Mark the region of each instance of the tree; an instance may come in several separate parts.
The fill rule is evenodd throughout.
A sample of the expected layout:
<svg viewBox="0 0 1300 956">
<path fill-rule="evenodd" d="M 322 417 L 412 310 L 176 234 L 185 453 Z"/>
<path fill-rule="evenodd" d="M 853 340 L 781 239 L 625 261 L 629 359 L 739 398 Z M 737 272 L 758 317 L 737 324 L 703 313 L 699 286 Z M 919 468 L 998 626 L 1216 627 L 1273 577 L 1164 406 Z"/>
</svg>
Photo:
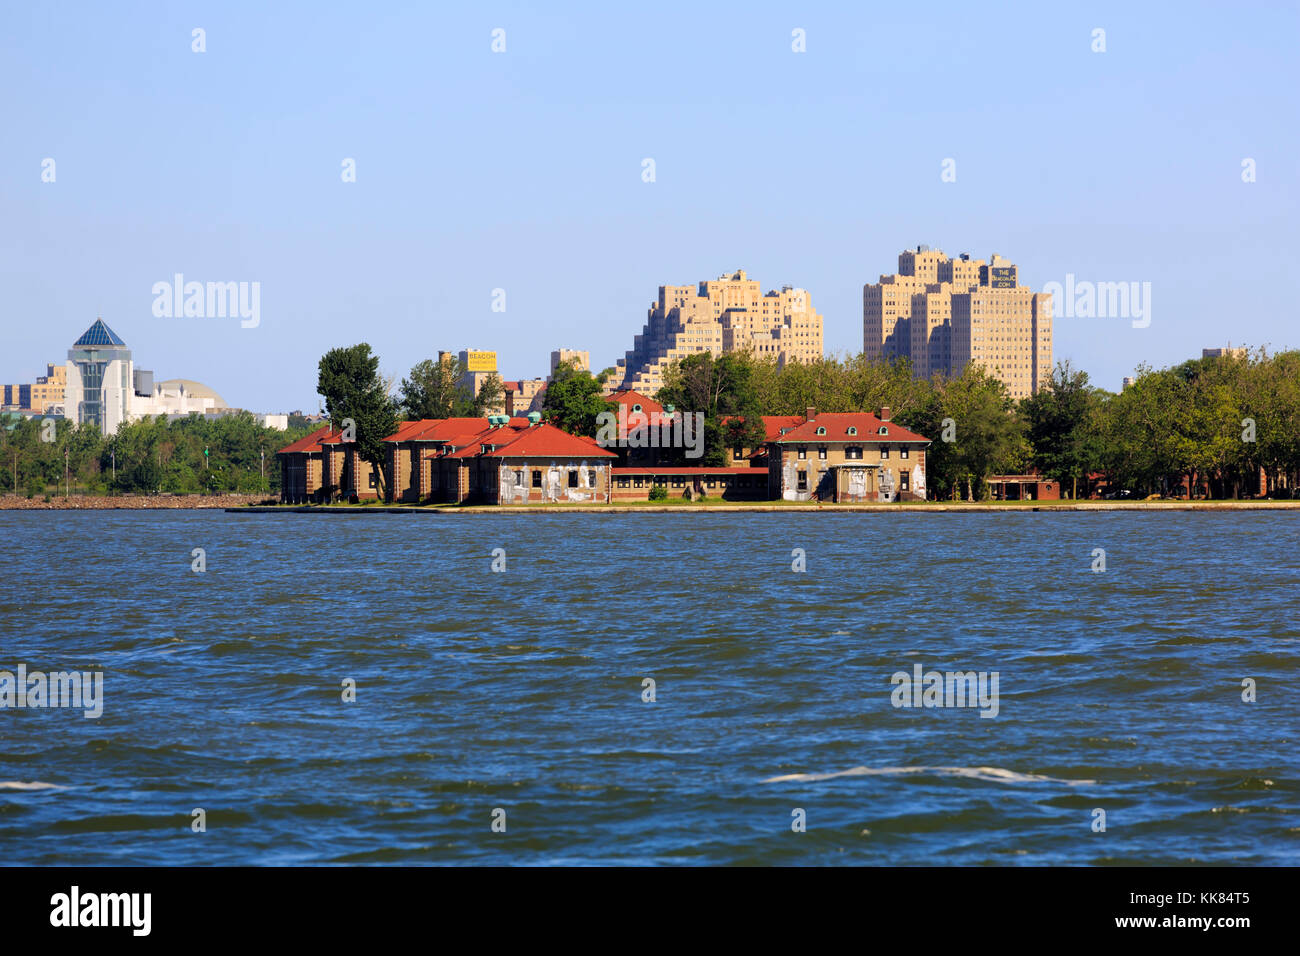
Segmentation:
<svg viewBox="0 0 1300 956">
<path fill-rule="evenodd" d="M 325 399 L 326 411 L 334 428 L 344 428 L 344 419 L 350 419 L 355 427 L 356 450 L 360 458 L 371 465 L 380 498 L 387 498 L 386 466 L 388 450 L 382 441 L 397 427 L 396 409 L 378 372 L 378 356 L 372 353 L 369 344 L 361 343 L 352 347 L 331 349 L 319 362 L 318 391 Z"/>
<path fill-rule="evenodd" d="M 475 401 L 468 388 L 460 384 L 462 372 L 459 360 L 453 356 L 441 361 L 425 359 L 411 369 L 410 378 L 401 382 L 399 404 L 404 415 L 410 420 L 476 416 Z"/>
<path fill-rule="evenodd" d="M 602 395 L 604 375 L 593 377 L 588 371 L 578 368 L 576 362 L 570 360 L 558 364 L 544 393 L 543 414 L 546 420 L 572 434 L 595 437 L 598 426 L 597 417 L 603 412 L 613 412 L 617 407 Z"/>
<path fill-rule="evenodd" d="M 934 489 L 936 498 L 948 495 L 956 499 L 964 488 L 967 498 L 985 496 L 984 480 L 992 473 L 1020 471 L 1028 458 L 1029 448 L 1005 385 L 980 366 L 968 365 L 959 376 L 949 379 L 937 376 L 931 381 L 929 392 L 920 392 L 921 399 L 899 419 L 900 424 L 933 440 L 927 451 L 927 481 Z M 953 441 L 944 440 L 950 434 Z"/>
<path fill-rule="evenodd" d="M 1032 449 L 1031 463 L 1045 476 L 1057 482 L 1060 488 L 1072 488 L 1072 496 L 1077 497 L 1079 480 L 1087 487 L 1087 475 L 1100 465 L 1100 450 L 1097 423 L 1100 401 L 1095 389 L 1090 386 L 1087 372 L 1072 369 L 1069 361 L 1057 364 L 1049 382 L 1021 402 L 1020 412 L 1026 426 L 1028 440 Z"/>
<path fill-rule="evenodd" d="M 485 375 L 479 387 L 478 393 L 473 402 L 475 416 L 483 416 L 504 408 L 505 393 L 504 382 L 497 373 L 493 372 Z"/>
<path fill-rule="evenodd" d="M 762 446 L 766 436 L 752 362 L 743 354 L 728 353 L 716 358 L 711 352 L 699 352 L 668 366 L 664 376 L 665 383 L 656 396 L 660 403 L 684 414 L 699 413 L 704 414 L 704 451 L 703 458 L 690 463 L 715 467 L 728 464 L 728 450 L 737 447 L 754 449 Z M 684 449 L 677 449 L 677 456 L 684 462 Z"/>
</svg>

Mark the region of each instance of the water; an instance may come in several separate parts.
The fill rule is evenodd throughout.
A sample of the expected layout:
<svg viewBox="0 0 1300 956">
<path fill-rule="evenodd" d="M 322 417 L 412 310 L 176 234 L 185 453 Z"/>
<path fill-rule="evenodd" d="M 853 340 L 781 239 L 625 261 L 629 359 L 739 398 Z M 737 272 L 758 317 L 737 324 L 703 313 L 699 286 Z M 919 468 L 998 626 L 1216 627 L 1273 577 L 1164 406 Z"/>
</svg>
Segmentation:
<svg viewBox="0 0 1300 956">
<path fill-rule="evenodd" d="M 103 670 L 105 705 L 98 721 L 71 710 L 0 710 L 0 856 L 9 864 L 593 863 L 892 864 L 1294 864 L 1300 860 L 1300 620 L 1300 513 L 545 515 L 242 515 L 196 512 L 0 513 L 0 668 Z M 999 716 L 989 719 L 974 709 L 894 709 L 889 676 L 919 663 L 927 669 L 999 672 Z M 491 573 L 492 549 L 506 549 L 508 573 Z M 206 548 L 206 573 L 191 572 L 191 549 Z M 791 572 L 792 548 L 807 550 L 807 572 Z M 1241 701 L 1245 677 L 1258 681 L 1258 702 Z M 1092 573 L 1093 548 L 1105 548 L 1107 571 Z M 193 809 L 206 810 L 206 833 L 191 832 Z M 791 832 L 794 809 L 806 811 L 807 832 Z M 344 679 L 356 680 L 356 703 L 342 702 Z M 506 832 L 492 832 L 493 808 L 505 810 Z M 655 680 L 656 702 L 641 701 L 645 677 Z M 1093 832 L 1094 809 L 1106 810 L 1106 832 Z"/>
</svg>

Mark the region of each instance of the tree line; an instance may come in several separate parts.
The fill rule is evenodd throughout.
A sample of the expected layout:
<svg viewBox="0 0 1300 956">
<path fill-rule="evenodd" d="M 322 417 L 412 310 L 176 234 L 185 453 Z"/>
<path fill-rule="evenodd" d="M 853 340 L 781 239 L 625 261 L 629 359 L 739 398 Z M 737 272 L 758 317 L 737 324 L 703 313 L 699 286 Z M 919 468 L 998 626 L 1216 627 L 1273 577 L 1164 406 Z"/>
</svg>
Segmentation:
<svg viewBox="0 0 1300 956">
<path fill-rule="evenodd" d="M 280 486 L 280 468 L 274 452 L 319 426 L 292 417 L 288 432 L 262 426 L 250 412 L 239 412 L 210 419 L 198 414 L 172 420 L 159 416 L 122 424 L 115 435 L 106 438 L 94 424 L 75 425 L 66 419 L 12 416 L 0 420 L 0 492 L 16 492 L 30 497 L 59 494 L 242 493 L 277 493 Z"/>
<path fill-rule="evenodd" d="M 1087 495 L 1100 484 L 1137 495 L 1168 494 L 1185 485 L 1196 495 L 1227 499 L 1257 494 L 1262 469 L 1268 494 L 1288 498 L 1300 482 L 1300 350 L 1269 354 L 1261 349 L 1234 355 L 1194 359 L 1168 369 L 1139 368 L 1133 383 L 1116 394 L 1093 386 L 1086 372 L 1059 362 L 1047 383 L 1028 399 L 1012 400 L 1004 384 L 974 364 L 955 377 L 913 378 L 909 362 L 873 363 L 861 355 L 780 366 L 775 359 L 740 354 L 690 356 L 666 370 L 658 401 L 706 414 L 706 464 L 724 464 L 729 445 L 752 446 L 752 436 L 726 432 L 726 416 L 801 415 L 811 406 L 822 412 L 872 411 L 888 405 L 896 422 L 932 440 L 927 457 L 927 482 L 938 497 L 986 497 L 988 476 L 1037 471 L 1074 497 Z"/>
<path fill-rule="evenodd" d="M 763 441 L 763 415 L 802 415 L 811 406 L 822 412 L 872 411 L 889 405 L 898 424 L 933 440 L 927 455 L 927 483 L 935 497 L 988 497 L 990 475 L 1036 473 L 1056 482 L 1071 497 L 1087 496 L 1101 486 L 1138 495 L 1169 494 L 1186 485 L 1194 495 L 1225 498 L 1257 494 L 1261 469 L 1270 495 L 1289 496 L 1300 482 L 1300 351 L 1269 354 L 1261 349 L 1232 355 L 1191 360 L 1168 369 L 1139 368 L 1133 384 L 1115 393 L 1093 386 L 1086 372 L 1059 362 L 1045 385 L 1029 398 L 1014 401 L 1003 383 L 975 364 L 954 377 L 913 378 L 909 361 L 873 362 L 860 355 L 781 365 L 774 359 L 743 352 L 720 355 L 702 352 L 667 366 L 656 400 L 681 412 L 702 412 L 705 423 L 704 457 L 682 464 L 730 465 L 734 447 L 757 448 Z M 417 363 L 396 396 L 390 398 L 368 344 L 333 350 L 321 360 L 319 390 L 336 425 L 346 416 L 356 421 L 361 456 L 381 466 L 386 459 L 382 441 L 402 419 L 478 415 L 501 404 L 499 381 L 488 381 L 476 397 L 458 384 L 462 373 L 455 361 Z M 544 396 L 543 418 L 570 432 L 595 436 L 599 413 L 615 408 L 602 393 L 610 369 L 595 375 L 566 363 L 557 368 Z"/>
</svg>

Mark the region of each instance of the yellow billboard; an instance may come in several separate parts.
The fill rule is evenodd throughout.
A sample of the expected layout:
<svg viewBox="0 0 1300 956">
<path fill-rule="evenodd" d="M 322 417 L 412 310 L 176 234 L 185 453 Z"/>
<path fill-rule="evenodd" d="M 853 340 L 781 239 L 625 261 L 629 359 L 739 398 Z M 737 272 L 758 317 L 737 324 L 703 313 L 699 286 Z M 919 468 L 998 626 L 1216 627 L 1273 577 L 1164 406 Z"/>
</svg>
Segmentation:
<svg viewBox="0 0 1300 956">
<path fill-rule="evenodd" d="M 471 350 L 460 354 L 464 371 L 473 372 L 495 372 L 497 368 L 497 357 L 495 351 L 483 351 Z"/>
</svg>

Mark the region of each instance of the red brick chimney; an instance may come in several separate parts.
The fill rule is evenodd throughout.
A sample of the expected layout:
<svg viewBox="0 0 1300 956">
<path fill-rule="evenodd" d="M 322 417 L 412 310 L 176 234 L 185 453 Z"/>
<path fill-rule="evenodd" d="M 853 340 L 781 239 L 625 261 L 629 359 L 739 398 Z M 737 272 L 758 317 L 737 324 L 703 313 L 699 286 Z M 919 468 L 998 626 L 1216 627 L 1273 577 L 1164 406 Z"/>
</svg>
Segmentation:
<svg viewBox="0 0 1300 956">
<path fill-rule="evenodd" d="M 883 422 L 889 422 L 891 417 L 891 408 L 888 406 L 884 406 L 879 409 L 877 417 Z"/>
<path fill-rule="evenodd" d="M 815 419 L 816 414 L 816 410 L 814 406 L 808 406 L 806 409 L 806 420 L 811 421 Z"/>
</svg>

